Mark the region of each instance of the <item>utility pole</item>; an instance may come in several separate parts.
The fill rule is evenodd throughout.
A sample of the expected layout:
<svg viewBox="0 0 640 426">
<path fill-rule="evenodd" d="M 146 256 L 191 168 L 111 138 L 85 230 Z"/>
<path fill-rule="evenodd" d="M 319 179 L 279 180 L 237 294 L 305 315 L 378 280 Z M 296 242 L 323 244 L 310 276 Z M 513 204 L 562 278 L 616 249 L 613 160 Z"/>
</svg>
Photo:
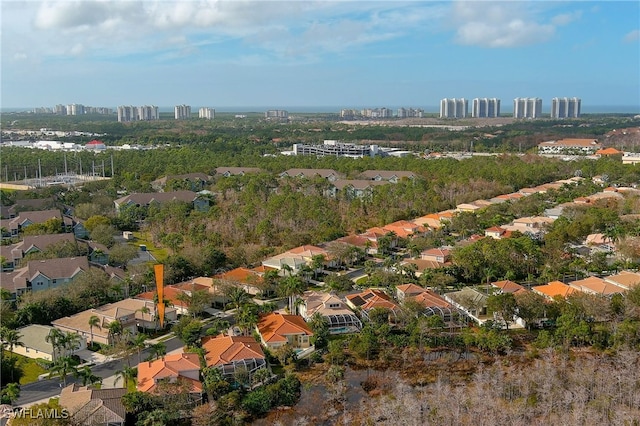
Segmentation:
<svg viewBox="0 0 640 426">
<path fill-rule="evenodd" d="M 42 186 L 42 179 L 41 162 L 39 158 L 38 160 L 38 168 L 39 182 L 39 186 Z"/>
<path fill-rule="evenodd" d="M 113 155 L 111 155 L 111 177 L 115 176 L 114 175 L 114 168 Z"/>
</svg>

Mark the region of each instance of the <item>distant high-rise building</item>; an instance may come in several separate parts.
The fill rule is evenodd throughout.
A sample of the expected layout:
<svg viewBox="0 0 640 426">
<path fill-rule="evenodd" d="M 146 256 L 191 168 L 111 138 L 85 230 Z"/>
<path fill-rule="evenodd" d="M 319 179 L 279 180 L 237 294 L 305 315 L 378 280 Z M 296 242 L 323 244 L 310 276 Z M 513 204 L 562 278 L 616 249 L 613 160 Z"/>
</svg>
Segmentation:
<svg viewBox="0 0 640 426">
<path fill-rule="evenodd" d="M 539 98 L 514 98 L 513 118 L 529 118 L 533 119 L 541 117 L 542 109 L 542 100 Z"/>
<path fill-rule="evenodd" d="M 397 117 L 400 118 L 422 118 L 424 115 L 424 110 L 420 109 L 408 108 L 399 108 L 397 111 Z"/>
<path fill-rule="evenodd" d="M 353 119 L 359 116 L 360 112 L 354 109 L 341 109 L 340 113 L 340 117 L 346 119 Z"/>
<path fill-rule="evenodd" d="M 445 98 L 441 100 L 440 107 L 440 118 L 466 118 L 468 114 L 468 101 L 463 98 L 458 99 L 454 98 Z"/>
<path fill-rule="evenodd" d="M 494 118 L 499 117 L 500 113 L 500 100 L 496 98 L 476 98 L 473 100 L 472 111 L 472 117 L 477 118 Z"/>
<path fill-rule="evenodd" d="M 377 108 L 369 109 L 371 108 L 361 110 L 360 112 L 363 117 L 370 118 L 388 118 L 392 117 L 392 110 L 384 107 L 382 108 Z"/>
<path fill-rule="evenodd" d="M 65 105 L 59 104 L 55 106 L 55 114 L 62 115 L 66 115 L 67 113 L 67 108 Z"/>
<path fill-rule="evenodd" d="M 174 111 L 175 119 L 178 120 L 182 120 L 191 118 L 191 107 L 185 104 L 181 105 L 175 106 Z"/>
<path fill-rule="evenodd" d="M 137 120 L 137 108 L 133 106 L 118 106 L 117 109 L 118 122 L 131 122 Z"/>
<path fill-rule="evenodd" d="M 66 111 L 67 111 L 67 115 L 83 115 L 84 113 L 84 106 L 81 104 L 70 104 L 72 105 L 68 105 Z"/>
<path fill-rule="evenodd" d="M 211 108 L 200 108 L 199 111 L 199 118 L 209 119 L 210 120 L 215 118 L 215 109 Z"/>
<path fill-rule="evenodd" d="M 288 117 L 288 111 L 284 110 L 269 110 L 265 112 L 265 118 L 270 119 L 287 119 Z"/>
<path fill-rule="evenodd" d="M 159 119 L 159 110 L 157 106 L 150 106 L 146 105 L 144 106 L 137 107 L 137 120 L 144 121 L 150 121 Z"/>
<path fill-rule="evenodd" d="M 580 115 L 581 103 L 581 99 L 576 97 L 570 98 L 565 97 L 561 99 L 557 97 L 552 99 L 551 118 L 559 119 L 562 118 L 578 118 Z"/>
</svg>

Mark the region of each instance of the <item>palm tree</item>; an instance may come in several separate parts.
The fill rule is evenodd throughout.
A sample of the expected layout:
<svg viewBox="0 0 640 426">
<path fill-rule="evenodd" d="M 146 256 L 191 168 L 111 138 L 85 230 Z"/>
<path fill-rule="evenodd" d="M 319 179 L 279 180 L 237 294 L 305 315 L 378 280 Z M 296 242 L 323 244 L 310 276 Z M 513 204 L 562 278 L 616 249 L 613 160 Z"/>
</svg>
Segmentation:
<svg viewBox="0 0 640 426">
<path fill-rule="evenodd" d="M 167 351 L 166 345 L 161 342 L 156 343 L 152 344 L 149 346 L 150 350 L 150 354 L 148 360 L 157 359 L 166 355 Z"/>
<path fill-rule="evenodd" d="M 145 305 L 141 308 L 137 310 L 143 314 L 142 322 L 143 326 L 143 332 L 147 333 L 146 332 L 146 328 L 145 324 L 146 322 L 144 319 L 144 315 L 147 315 L 151 313 L 151 310 Z"/>
<path fill-rule="evenodd" d="M 81 347 L 81 340 L 82 340 L 81 336 L 77 333 L 69 332 L 65 332 L 60 341 L 62 347 L 64 348 L 65 352 L 64 351 L 65 356 L 72 354 L 73 352 Z"/>
<path fill-rule="evenodd" d="M 255 327 L 258 321 L 258 306 L 254 304 L 243 304 L 236 312 L 236 322 L 242 330 L 244 335 L 248 335 L 250 330 Z"/>
<path fill-rule="evenodd" d="M 76 364 L 71 357 L 64 356 L 57 359 L 51 366 L 49 370 L 51 375 L 59 377 L 63 382 L 63 386 L 67 387 L 66 386 L 66 378 L 68 374 L 72 373 L 76 376 L 77 372 Z"/>
<path fill-rule="evenodd" d="M 115 372 L 116 377 L 114 381 L 115 386 L 121 378 L 123 380 L 124 384 L 123 388 L 127 388 L 129 383 L 133 381 L 137 378 L 137 368 L 128 366 L 124 366 L 122 369 Z"/>
<path fill-rule="evenodd" d="M 13 405 L 20 395 L 20 386 L 18 383 L 12 382 L 6 385 L 2 392 L 3 397 L 9 401 L 9 404 Z"/>
<path fill-rule="evenodd" d="M 53 348 L 53 358 L 54 362 L 58 355 L 60 355 L 61 344 L 65 334 L 58 329 L 52 328 L 49 333 L 45 338 L 46 342 L 51 344 Z"/>
<path fill-rule="evenodd" d="M 88 319 L 88 324 L 90 328 L 90 344 L 92 348 L 94 343 L 93 332 L 93 328 L 96 327 L 100 329 L 101 329 L 100 323 L 100 319 L 97 315 L 93 315 Z"/>
<path fill-rule="evenodd" d="M 135 336 L 131 341 L 133 348 L 137 349 L 138 357 L 138 363 L 141 363 L 141 351 L 145 349 L 147 346 L 146 340 L 148 337 L 145 333 L 141 333 Z"/>
<path fill-rule="evenodd" d="M 2 340 L 3 344 L 8 346 L 11 358 L 14 358 L 14 352 L 13 354 L 14 347 L 19 346 L 25 346 L 20 340 L 23 336 L 16 330 L 10 329 L 6 327 L 0 327 L 0 340 Z M 14 381 L 14 372 L 15 368 L 11 368 L 11 380 Z"/>
<path fill-rule="evenodd" d="M 252 299 L 250 295 L 243 289 L 235 286 L 230 286 L 226 291 L 226 296 L 237 310 L 241 306 L 247 303 Z"/>
<path fill-rule="evenodd" d="M 76 377 L 82 380 L 82 386 L 92 385 L 98 383 L 102 383 L 102 378 L 93 374 L 90 367 L 86 366 L 83 368 L 76 371 Z"/>
<path fill-rule="evenodd" d="M 119 320 L 114 320 L 109 323 L 107 327 L 109 336 L 112 343 L 116 338 L 121 336 L 123 329 L 122 325 Z"/>
<path fill-rule="evenodd" d="M 8 346 L 10 354 L 13 358 L 13 353 L 14 347 L 19 346 L 25 346 L 20 340 L 23 336 L 16 330 L 10 329 L 6 327 L 0 327 L 0 339 Z"/>
<path fill-rule="evenodd" d="M 302 294 L 306 287 L 304 282 L 299 277 L 295 276 L 289 276 L 281 280 L 279 289 L 282 296 L 289 298 L 289 311 L 291 314 L 295 314 L 295 300 L 296 296 Z"/>
</svg>

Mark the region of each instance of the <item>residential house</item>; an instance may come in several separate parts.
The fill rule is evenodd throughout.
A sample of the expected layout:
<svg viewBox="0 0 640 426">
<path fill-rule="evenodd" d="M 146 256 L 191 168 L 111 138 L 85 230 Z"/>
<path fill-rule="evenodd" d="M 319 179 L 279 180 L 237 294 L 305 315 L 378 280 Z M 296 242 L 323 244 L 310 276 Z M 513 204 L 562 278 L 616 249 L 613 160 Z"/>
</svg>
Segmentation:
<svg viewBox="0 0 640 426">
<path fill-rule="evenodd" d="M 185 189 L 196 192 L 204 189 L 207 184 L 213 179 L 205 173 L 188 173 L 190 174 L 170 175 L 165 176 L 151 182 L 152 188 L 157 191 L 163 191 L 167 184 L 172 181 L 179 182 L 179 186 Z"/>
<path fill-rule="evenodd" d="M 5 219 L 9 219 L 14 218 L 19 215 L 20 212 L 25 211 L 38 211 L 51 209 L 57 206 L 54 199 L 50 197 L 51 198 L 35 199 L 22 199 L 16 200 L 14 204 L 10 206 L 3 206 L 0 210 L 0 218 Z"/>
<path fill-rule="evenodd" d="M 609 148 L 600 149 L 595 152 L 595 155 L 602 157 L 620 156 L 621 158 L 624 153 L 623 151 L 620 151 L 612 147 L 607 147 Z"/>
<path fill-rule="evenodd" d="M 343 177 L 341 174 L 332 169 L 295 169 L 289 169 L 281 173 L 280 173 L 279 177 L 283 178 L 287 177 L 298 178 L 303 178 L 312 179 L 316 177 L 320 177 L 325 179 L 330 182 L 334 182 Z"/>
<path fill-rule="evenodd" d="M 278 312 L 274 312 L 269 314 L 261 316 L 257 326 L 257 330 L 260 335 L 262 344 L 271 349 L 275 349 L 284 345 L 288 344 L 294 349 L 304 350 L 313 347 L 309 339 L 314 334 L 302 317 L 298 315 L 286 315 Z"/>
<path fill-rule="evenodd" d="M 482 207 L 472 203 L 461 203 L 463 204 L 458 204 L 456 207 L 456 211 L 459 212 L 469 212 L 473 213 L 476 212 L 482 208 Z"/>
<path fill-rule="evenodd" d="M 420 253 L 420 259 L 437 262 L 441 267 L 450 262 L 451 258 L 451 247 L 441 247 L 439 248 L 434 248 L 428 249 Z"/>
<path fill-rule="evenodd" d="M 32 224 L 41 224 L 53 219 L 61 220 L 63 231 L 65 231 L 73 225 L 71 219 L 62 216 L 60 210 L 56 209 L 50 209 L 52 210 L 36 211 L 21 211 L 15 218 L 11 219 L 7 222 L 7 230 L 12 237 L 14 237 L 18 235 L 20 231 Z"/>
<path fill-rule="evenodd" d="M 261 267 L 250 269 L 251 268 L 240 267 L 214 276 L 216 290 L 215 293 L 220 294 L 224 293 L 224 288 L 229 286 L 242 288 L 244 291 L 253 296 L 261 295 L 266 292 L 271 294 L 274 289 L 267 289 L 265 284 L 264 277 L 265 273 L 269 271 L 277 271 L 278 269 L 270 267 L 261 266 Z"/>
<path fill-rule="evenodd" d="M 28 261 L 27 265 L 12 272 L 4 272 L 0 274 L 0 286 L 8 291 L 16 297 L 27 291 L 39 291 L 62 286 L 72 281 L 75 277 L 89 269 L 88 261 L 86 257 L 75 257 L 71 258 L 64 258 Z"/>
<path fill-rule="evenodd" d="M 317 313 L 326 318 L 329 325 L 329 333 L 334 334 L 356 332 L 362 328 L 362 323 L 354 313 L 346 305 L 341 299 L 334 294 L 330 293 L 323 293 L 312 291 L 305 291 L 301 298 L 302 303 L 298 308 L 299 313 L 306 321 L 310 321 L 313 316 Z"/>
<path fill-rule="evenodd" d="M 135 193 L 124 196 L 114 201 L 115 207 L 118 213 L 123 206 L 133 205 L 138 206 L 148 206 L 155 203 L 162 205 L 170 202 L 177 201 L 188 203 L 193 205 L 197 209 L 201 209 L 208 206 L 208 201 L 201 198 L 196 192 L 185 190 L 178 191 L 149 193 Z"/>
<path fill-rule="evenodd" d="M 22 336 L 20 340 L 23 346 L 15 346 L 13 352 L 19 355 L 34 359 L 43 359 L 49 361 L 55 361 L 58 355 L 55 350 L 51 342 L 47 342 L 47 338 L 54 327 L 46 325 L 32 324 L 16 330 Z M 72 351 L 71 354 L 86 348 L 86 342 L 81 340 L 79 347 Z"/>
<path fill-rule="evenodd" d="M 613 284 L 622 288 L 626 290 L 630 290 L 634 288 L 640 284 L 640 273 L 628 271 L 623 271 L 619 273 L 604 278 L 605 281 Z"/>
<path fill-rule="evenodd" d="M 492 282 L 491 285 L 502 293 L 508 293 L 516 295 L 522 294 L 528 292 L 525 288 L 518 284 L 512 281 L 508 280 L 504 280 L 502 281 Z"/>
<path fill-rule="evenodd" d="M 420 259 L 406 259 L 399 263 L 401 266 L 410 265 L 415 265 L 417 269 L 416 268 L 415 276 L 420 277 L 425 270 L 430 269 L 437 269 L 441 268 L 447 264 L 440 263 L 434 260 L 429 260 L 418 258 Z"/>
<path fill-rule="evenodd" d="M 256 174 L 262 172 L 262 169 L 258 168 L 248 167 L 217 167 L 215 171 L 216 176 L 230 177 L 231 176 L 243 176 L 247 174 Z"/>
<path fill-rule="evenodd" d="M 146 361 L 138 364 L 137 391 L 153 393 L 157 392 L 158 383 L 165 380 L 174 383 L 181 381 L 190 385 L 190 394 L 200 399 L 202 394 L 203 386 L 200 380 L 200 364 L 199 355 L 195 353 L 179 353 L 166 355 L 159 359 L 152 361 Z"/>
<path fill-rule="evenodd" d="M 425 226 L 434 229 L 438 229 L 442 227 L 442 225 L 439 214 L 430 214 L 414 219 L 413 222 L 418 225 Z"/>
<path fill-rule="evenodd" d="M 435 315 L 441 316 L 446 323 L 455 320 L 459 313 L 457 309 L 453 305 L 431 290 L 424 289 L 424 291 L 409 298 L 421 305 L 424 309 L 424 315 L 428 316 Z"/>
<path fill-rule="evenodd" d="M 0 246 L 0 254 L 5 260 L 2 271 L 11 271 L 20 265 L 22 259 L 26 256 L 32 253 L 45 251 L 51 247 L 66 244 L 71 244 L 76 245 L 76 241 L 73 235 L 68 233 L 61 234 L 48 234 L 32 236 L 25 236 L 22 241 L 15 244 Z"/>
<path fill-rule="evenodd" d="M 480 324 L 483 324 L 487 319 L 487 303 L 488 295 L 471 287 L 464 287 L 462 290 L 444 294 L 443 298 L 457 308 L 461 310 Z"/>
<path fill-rule="evenodd" d="M 373 193 L 375 187 L 378 186 L 387 184 L 389 182 L 383 181 L 359 180 L 344 180 L 340 179 L 331 182 L 331 184 L 325 191 L 323 195 L 334 198 L 341 194 L 345 199 L 365 198 L 370 197 Z"/>
<path fill-rule="evenodd" d="M 418 237 L 426 235 L 428 229 L 423 226 L 416 224 L 416 223 L 404 220 L 400 220 L 387 225 L 383 226 L 383 229 L 393 233 L 399 238 L 403 238 Z"/>
<path fill-rule="evenodd" d="M 314 256 L 324 256 L 327 261 L 327 266 L 337 266 L 336 260 L 330 260 L 330 254 L 323 248 L 311 245 L 305 245 L 303 246 L 297 247 L 275 256 L 273 256 L 262 261 L 263 266 L 279 270 L 290 269 L 294 273 L 298 273 L 303 266 L 308 266 L 312 263 Z"/>
<path fill-rule="evenodd" d="M 109 261 L 109 249 L 105 245 L 92 241 L 85 242 L 88 252 L 88 258 L 90 262 L 95 263 L 101 265 L 107 265 Z"/>
<path fill-rule="evenodd" d="M 119 321 L 123 329 L 127 329 L 132 334 L 137 334 L 139 328 L 144 330 L 149 329 L 157 329 L 159 325 L 157 319 L 155 302 L 129 298 L 121 301 L 101 306 L 97 308 L 86 310 L 74 315 L 54 320 L 51 324 L 59 330 L 78 333 L 87 340 L 93 339 L 97 343 L 111 345 L 117 337 L 109 334 L 109 324 L 114 321 Z M 176 309 L 168 306 L 165 310 L 165 318 L 168 322 L 177 319 Z M 93 315 L 99 318 L 99 326 L 89 327 L 89 320 Z"/>
<path fill-rule="evenodd" d="M 404 179 L 405 180 L 409 179 L 413 180 L 418 176 L 412 172 L 408 171 L 400 171 L 378 170 L 368 170 L 363 172 L 358 176 L 362 179 L 377 181 L 386 181 L 392 183 L 397 183 Z"/>
<path fill-rule="evenodd" d="M 625 293 L 626 289 L 597 277 L 592 276 L 587 278 L 580 280 L 570 282 L 569 285 L 577 290 L 587 293 L 606 296 L 611 296 L 615 294 L 620 294 Z"/>
<path fill-rule="evenodd" d="M 601 144 L 595 139 L 585 139 L 569 138 L 565 139 L 543 142 L 538 144 L 538 148 L 539 154 L 552 154 L 587 155 L 593 154 L 598 150 L 602 148 Z"/>
<path fill-rule="evenodd" d="M 400 308 L 387 294 L 380 290 L 374 289 L 368 289 L 360 293 L 347 295 L 346 300 L 347 305 L 353 309 L 359 311 L 364 317 L 368 319 L 369 313 L 376 308 L 383 308 L 390 311 L 390 321 L 395 322 L 395 319 L 400 312 Z"/>
<path fill-rule="evenodd" d="M 84 386 L 74 383 L 62 389 L 59 400 L 59 405 L 69 412 L 71 422 L 74 424 L 80 424 L 90 426 L 125 426 L 127 417 L 126 410 L 122 402 L 122 398 L 127 392 L 127 388 L 95 389 L 88 386 Z"/>
<path fill-rule="evenodd" d="M 607 252 L 611 252 L 615 251 L 616 247 L 615 242 L 608 237 L 601 233 L 597 233 L 593 234 L 589 234 L 585 240 L 585 245 L 589 247 L 597 247 Z"/>
<path fill-rule="evenodd" d="M 261 369 L 267 369 L 268 365 L 260 344 L 251 336 L 236 336 L 220 335 L 218 336 L 205 336 L 202 340 L 202 347 L 205 352 L 205 362 L 208 367 L 214 367 L 218 368 L 226 379 L 234 379 L 238 369 L 246 369 L 251 379 L 255 372 Z"/>
<path fill-rule="evenodd" d="M 360 235 L 351 235 L 342 237 L 335 240 L 336 243 L 341 243 L 360 248 L 366 253 L 372 255 L 377 254 L 377 241 L 372 241 L 368 238 L 364 236 Z"/>
<path fill-rule="evenodd" d="M 404 284 L 396 286 L 396 297 L 401 303 L 410 298 L 417 296 L 417 295 L 425 292 L 426 290 L 425 288 L 418 286 L 414 284 Z"/>
<path fill-rule="evenodd" d="M 184 297 L 180 295 L 186 294 L 182 288 L 177 287 L 174 285 L 165 285 L 163 289 L 163 299 L 173 307 L 179 315 L 189 315 L 187 302 L 180 300 Z M 154 303 L 157 299 L 157 294 L 156 290 L 142 292 L 134 297 L 137 299 Z"/>
<path fill-rule="evenodd" d="M 558 296 L 563 298 L 567 297 L 578 290 L 562 282 L 558 281 L 552 281 L 547 284 L 539 286 L 532 287 L 532 291 L 545 297 L 548 299 L 552 300 Z"/>
<path fill-rule="evenodd" d="M 503 227 L 495 226 L 488 228 L 485 231 L 485 237 L 489 237 L 495 239 L 500 239 L 507 238 L 511 237 L 512 232 L 508 230 Z"/>
</svg>

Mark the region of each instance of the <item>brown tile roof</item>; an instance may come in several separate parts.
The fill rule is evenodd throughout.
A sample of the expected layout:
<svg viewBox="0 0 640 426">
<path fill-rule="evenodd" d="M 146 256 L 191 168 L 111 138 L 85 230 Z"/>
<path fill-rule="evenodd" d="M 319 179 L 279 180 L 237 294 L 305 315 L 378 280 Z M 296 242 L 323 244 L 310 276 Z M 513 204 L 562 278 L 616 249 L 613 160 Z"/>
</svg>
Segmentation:
<svg viewBox="0 0 640 426">
<path fill-rule="evenodd" d="M 259 173 L 263 170 L 259 168 L 249 167 L 219 167 L 215 169 L 216 175 L 236 175 L 252 173 Z"/>
<path fill-rule="evenodd" d="M 518 284 L 509 280 L 502 280 L 504 281 L 492 282 L 492 286 L 499 289 L 504 293 L 508 293 L 519 294 L 527 291 L 525 288 Z"/>
<path fill-rule="evenodd" d="M 572 138 L 563 139 L 554 141 L 549 141 L 538 144 L 538 146 L 551 146 L 574 147 L 600 147 L 600 145 L 596 139 L 584 139 Z"/>
<path fill-rule="evenodd" d="M 265 342 L 278 342 L 287 341 L 286 335 L 292 335 L 305 334 L 309 336 L 313 335 L 312 331 L 301 316 L 295 315 L 286 315 L 275 312 L 261 317 L 258 326 L 259 332 Z"/>
<path fill-rule="evenodd" d="M 305 291 L 301 298 L 304 302 L 304 316 L 307 321 L 310 318 L 317 312 L 324 316 L 335 315 L 352 315 L 353 313 L 337 295 L 330 293 L 324 293 L 313 291 Z"/>
<path fill-rule="evenodd" d="M 430 290 L 425 290 L 425 291 L 411 298 L 411 300 L 414 300 L 419 303 L 426 308 L 435 308 L 452 309 L 453 306 L 437 294 Z"/>
<path fill-rule="evenodd" d="M 20 212 L 17 216 L 9 221 L 9 229 L 18 229 L 18 227 L 23 225 L 27 221 L 34 224 L 43 223 L 51 219 L 58 219 L 62 220 L 62 215 L 59 209 L 52 209 L 51 210 L 35 211 L 24 211 Z"/>
<path fill-rule="evenodd" d="M 188 306 L 185 302 L 178 300 L 178 296 L 184 293 L 184 291 L 172 285 L 165 285 L 164 288 L 164 299 L 170 302 L 174 306 L 185 308 Z M 153 301 L 156 296 L 156 291 L 154 290 L 152 291 L 148 291 L 137 295 L 136 298 L 144 300 L 148 300 Z"/>
<path fill-rule="evenodd" d="M 52 245 L 64 242 L 76 243 L 74 235 L 70 233 L 64 233 L 60 234 L 48 234 L 32 236 L 25 236 L 22 242 L 17 244 L 24 253 L 33 247 L 43 251 L 48 247 Z"/>
<path fill-rule="evenodd" d="M 640 274 L 628 271 L 623 271 L 619 273 L 605 278 L 605 280 L 612 283 L 624 288 L 629 289 L 633 288 L 640 285 Z"/>
<path fill-rule="evenodd" d="M 452 264 L 449 262 L 441 263 L 434 260 L 418 259 L 408 259 L 402 262 L 403 265 L 410 264 L 416 265 L 419 271 L 423 271 L 427 269 L 436 269 Z"/>
<path fill-rule="evenodd" d="M 73 257 L 71 258 L 64 258 L 29 261 L 26 268 L 28 269 L 27 279 L 31 280 L 39 274 L 43 274 L 50 279 L 73 278 L 78 272 L 90 270 L 87 257 Z"/>
<path fill-rule="evenodd" d="M 325 178 L 329 177 L 333 175 L 337 178 L 341 176 L 338 172 L 332 169 L 308 169 L 292 168 L 294 169 L 289 169 L 281 173 L 281 176 L 298 177 L 300 176 L 308 178 L 312 178 L 315 176 L 319 176 Z"/>
<path fill-rule="evenodd" d="M 377 307 L 393 310 L 399 309 L 398 305 L 391 301 L 390 297 L 382 291 L 373 289 L 368 289 L 360 293 L 346 296 L 347 300 L 355 306 L 358 307 L 364 311 L 368 311 Z"/>
<path fill-rule="evenodd" d="M 153 392 L 156 387 L 157 381 L 164 378 L 182 378 L 191 382 L 194 391 L 202 391 L 202 383 L 187 375 L 195 375 L 194 372 L 200 370 L 200 363 L 199 356 L 195 353 L 180 353 L 178 354 L 172 354 L 164 356 L 163 358 L 138 364 L 138 374 L 137 387 L 139 391 L 146 392 Z"/>
<path fill-rule="evenodd" d="M 68 410 L 74 421 L 84 425 L 115 423 L 124 423 L 126 419 L 126 411 L 124 406 L 121 401 L 123 395 L 128 391 L 124 388 L 102 389 L 93 389 L 89 387 L 84 387 L 77 384 L 72 384 L 62 389 L 59 400 L 59 404 Z"/>
<path fill-rule="evenodd" d="M 422 293 L 426 291 L 426 289 L 422 287 L 418 286 L 414 284 L 402 284 L 404 285 L 400 285 L 396 286 L 397 291 L 402 293 L 406 296 L 405 297 Z"/>
<path fill-rule="evenodd" d="M 132 203 L 132 204 L 147 205 L 154 201 L 160 203 L 167 203 L 176 200 L 191 203 L 198 197 L 195 192 L 184 190 L 179 191 L 150 193 L 135 193 L 127 195 L 114 201 L 118 205 L 122 205 Z"/>
<path fill-rule="evenodd" d="M 369 239 L 363 236 L 359 235 L 350 235 L 343 237 L 339 238 L 335 241 L 342 243 L 358 247 L 365 247 L 368 245 L 374 247 L 375 242 L 370 241 Z"/>
<path fill-rule="evenodd" d="M 622 293 L 626 290 L 616 285 L 609 283 L 604 280 L 600 278 L 592 276 L 581 280 L 575 281 L 569 283 L 570 286 L 579 290 L 585 292 L 604 295 L 610 295 L 615 294 Z"/>
<path fill-rule="evenodd" d="M 408 171 L 401 171 L 379 170 L 366 170 L 359 175 L 363 177 L 369 179 L 374 179 L 379 176 L 382 179 L 387 180 L 391 179 L 395 177 L 399 179 L 405 178 L 409 178 L 413 179 L 413 178 L 417 177 L 415 173 Z"/>
<path fill-rule="evenodd" d="M 218 366 L 248 359 L 265 359 L 265 356 L 259 343 L 251 336 L 221 336 L 214 337 L 210 336 L 202 338 L 202 347 L 206 353 L 205 357 L 207 366 Z"/>
</svg>

